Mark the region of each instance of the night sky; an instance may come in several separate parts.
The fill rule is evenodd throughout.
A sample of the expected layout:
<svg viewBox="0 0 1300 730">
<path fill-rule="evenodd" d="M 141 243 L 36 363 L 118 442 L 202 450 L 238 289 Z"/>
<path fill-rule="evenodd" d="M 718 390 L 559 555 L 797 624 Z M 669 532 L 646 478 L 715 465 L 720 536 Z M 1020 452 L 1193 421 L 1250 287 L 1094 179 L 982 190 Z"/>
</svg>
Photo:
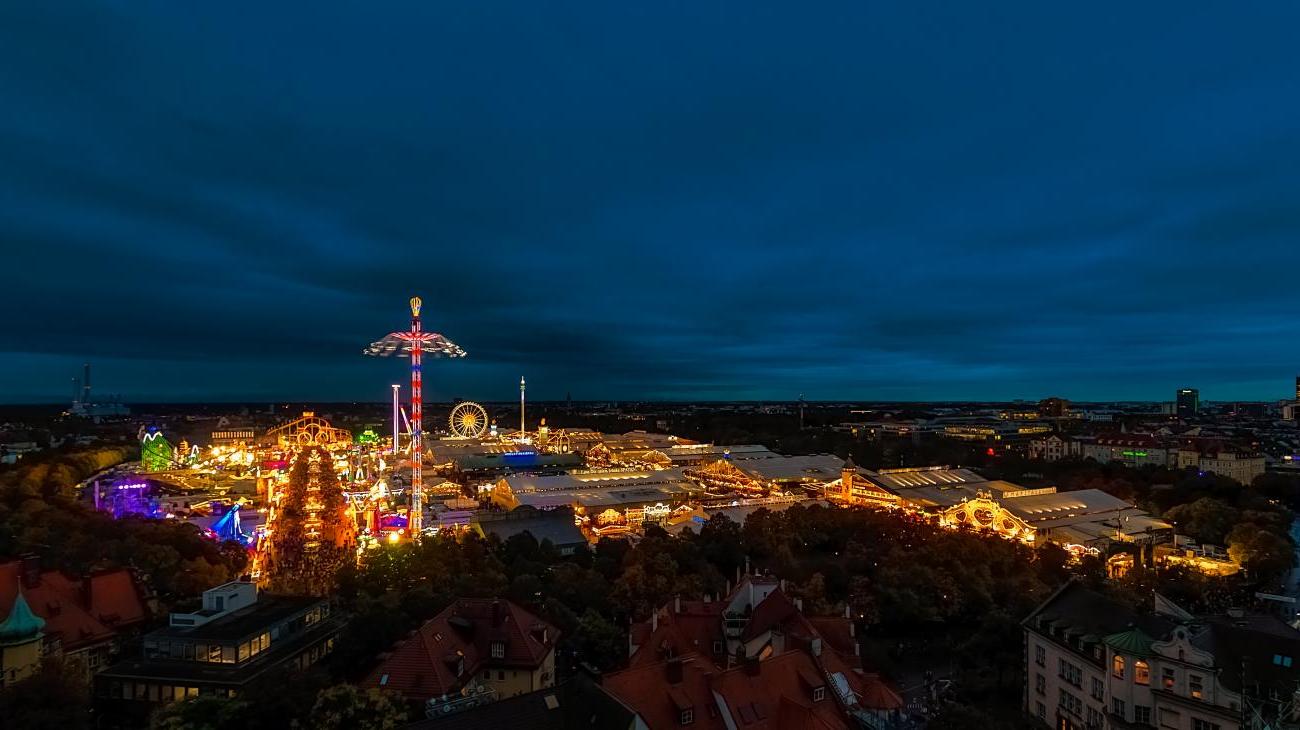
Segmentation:
<svg viewBox="0 0 1300 730">
<path fill-rule="evenodd" d="M 0 402 L 65 400 L 83 359 L 94 363 L 96 388 L 134 400 L 385 400 L 405 362 L 363 358 L 365 344 L 407 324 L 407 297 L 424 296 L 426 326 L 455 339 L 471 357 L 427 366 L 428 398 L 512 399 L 524 374 L 535 398 L 614 399 L 1007 399 L 1061 395 L 1079 400 L 1170 399 L 1176 386 L 1198 386 L 1206 400 L 1286 398 L 1300 366 L 1300 296 L 1294 271 L 1300 248 L 1300 3 L 963 3 L 651 2 L 345 2 L 200 4 L 171 2 L 0 3 Z"/>
</svg>

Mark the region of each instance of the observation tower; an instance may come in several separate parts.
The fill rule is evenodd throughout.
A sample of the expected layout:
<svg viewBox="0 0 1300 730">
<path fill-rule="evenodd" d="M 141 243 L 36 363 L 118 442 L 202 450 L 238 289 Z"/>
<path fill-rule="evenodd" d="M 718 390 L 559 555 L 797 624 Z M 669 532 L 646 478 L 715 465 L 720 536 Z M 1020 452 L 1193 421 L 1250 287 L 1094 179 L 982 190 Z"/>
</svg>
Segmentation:
<svg viewBox="0 0 1300 730">
<path fill-rule="evenodd" d="M 394 332 L 371 344 L 363 351 L 365 355 L 381 357 L 409 357 L 411 361 L 411 381 L 410 448 L 412 469 L 411 488 L 411 507 L 408 528 L 414 540 L 420 537 L 422 525 L 422 383 L 421 365 L 423 357 L 438 358 L 453 358 L 466 356 L 467 352 L 440 334 L 422 331 L 420 314 L 423 301 L 418 296 L 410 298 L 411 320 L 411 330 Z"/>
</svg>

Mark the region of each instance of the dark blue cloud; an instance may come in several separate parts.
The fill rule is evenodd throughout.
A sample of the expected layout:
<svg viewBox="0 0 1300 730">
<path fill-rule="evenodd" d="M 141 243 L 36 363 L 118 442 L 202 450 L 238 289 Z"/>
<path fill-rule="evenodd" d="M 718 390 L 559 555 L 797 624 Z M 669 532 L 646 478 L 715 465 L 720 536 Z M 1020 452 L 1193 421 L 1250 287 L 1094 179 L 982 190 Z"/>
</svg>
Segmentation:
<svg viewBox="0 0 1300 730">
<path fill-rule="evenodd" d="M 1061 394 L 1080 399 L 1165 398 L 1175 386 L 1198 385 L 1207 399 L 1282 398 L 1300 364 L 1299 296 L 1289 274 L 1300 232 L 1300 68 L 1292 37 L 1300 9 L 1279 1 L 1228 10 L 1182 4 L 1073 8 L 1030 2 L 950 9 L 855 3 L 796 9 L 787 3 L 323 3 L 249 8 L 107 2 L 0 5 L 0 247 L 8 273 L 0 290 L 0 401 L 61 398 L 81 359 L 98 362 L 97 383 L 130 399 L 383 399 L 401 365 L 360 359 L 363 344 L 403 325 L 405 298 L 422 293 L 429 323 L 465 346 L 471 359 L 435 365 L 432 395 L 508 399 L 521 372 L 539 397 L 612 398 L 1009 398 Z"/>
</svg>

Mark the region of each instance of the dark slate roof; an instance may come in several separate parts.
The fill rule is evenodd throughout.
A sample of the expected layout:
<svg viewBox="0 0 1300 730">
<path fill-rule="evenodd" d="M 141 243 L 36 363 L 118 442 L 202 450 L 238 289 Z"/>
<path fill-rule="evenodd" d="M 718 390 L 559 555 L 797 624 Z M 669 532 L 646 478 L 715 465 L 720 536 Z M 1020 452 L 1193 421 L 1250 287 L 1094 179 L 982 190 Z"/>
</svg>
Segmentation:
<svg viewBox="0 0 1300 730">
<path fill-rule="evenodd" d="M 1216 665 L 1221 669 L 1220 679 L 1229 689 L 1240 692 L 1244 684 L 1280 688 L 1288 695 L 1300 680 L 1300 632 L 1273 616 L 1253 614 L 1238 617 L 1219 616 L 1206 620 L 1205 629 L 1192 637 L 1193 644 L 1214 653 Z M 1272 663 L 1275 655 L 1291 657 L 1291 667 L 1285 667 Z"/>
<path fill-rule="evenodd" d="M 521 695 L 461 712 L 416 722 L 407 726 L 407 730 L 566 730 L 570 728 L 596 728 L 616 730 L 632 727 L 635 714 L 585 675 L 578 675 L 553 687 Z"/>
<path fill-rule="evenodd" d="M 494 534 L 504 541 L 516 534 L 528 532 L 540 543 L 548 539 L 555 547 L 585 545 L 587 540 L 573 521 L 572 512 L 567 510 L 556 510 L 554 514 L 537 511 L 536 516 L 516 517 L 505 519 L 481 520 L 479 524 L 484 533 Z M 528 508 L 518 508 L 524 510 Z"/>
<path fill-rule="evenodd" d="M 1139 614 L 1123 604 L 1085 587 L 1077 581 L 1071 581 L 1058 590 L 1025 619 L 1023 625 L 1046 634 L 1052 633 L 1045 627 L 1052 625 L 1065 629 L 1070 635 L 1104 637 L 1137 628 L 1150 637 L 1165 637 L 1175 624 L 1164 617 L 1151 614 Z"/>
</svg>

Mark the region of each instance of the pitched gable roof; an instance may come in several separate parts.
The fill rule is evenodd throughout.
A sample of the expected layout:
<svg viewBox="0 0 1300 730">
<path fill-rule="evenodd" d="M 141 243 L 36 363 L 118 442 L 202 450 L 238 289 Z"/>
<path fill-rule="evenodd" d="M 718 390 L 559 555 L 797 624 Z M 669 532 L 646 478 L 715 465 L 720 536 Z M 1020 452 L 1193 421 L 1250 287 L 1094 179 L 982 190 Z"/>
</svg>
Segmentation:
<svg viewBox="0 0 1300 730">
<path fill-rule="evenodd" d="M 23 588 L 25 599 L 33 613 L 45 620 L 45 635 L 57 638 L 65 651 L 72 651 L 113 639 L 118 629 L 142 623 L 147 616 L 147 611 L 133 580 L 125 569 L 98 573 L 81 580 L 75 580 L 57 571 L 45 571 L 29 576 Z M 16 560 L 0 564 L 0 615 L 8 616 L 17 599 L 19 583 L 23 578 L 23 561 Z"/>
<path fill-rule="evenodd" d="M 484 668 L 492 667 L 536 669 L 554 649 L 559 633 L 557 629 L 510 601 L 494 599 L 459 599 L 398 644 L 362 682 L 363 687 L 379 687 L 399 692 L 410 699 L 426 699 L 459 692 L 472 677 Z M 499 643 L 504 656 L 492 657 L 492 646 Z"/>
</svg>

